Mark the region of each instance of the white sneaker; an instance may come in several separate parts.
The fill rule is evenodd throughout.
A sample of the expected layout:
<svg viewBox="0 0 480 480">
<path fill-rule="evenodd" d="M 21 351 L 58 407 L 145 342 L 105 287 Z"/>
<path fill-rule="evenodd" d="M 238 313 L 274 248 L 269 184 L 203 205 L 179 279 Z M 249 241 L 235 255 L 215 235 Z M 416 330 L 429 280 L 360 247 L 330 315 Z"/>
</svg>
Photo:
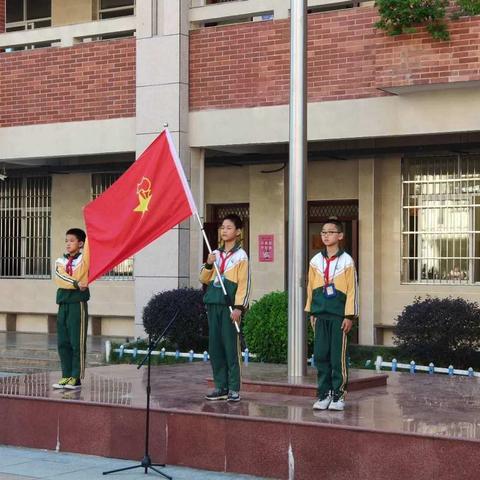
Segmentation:
<svg viewBox="0 0 480 480">
<path fill-rule="evenodd" d="M 332 401 L 332 397 L 329 393 L 324 399 L 318 399 L 313 405 L 313 409 L 316 410 L 324 410 L 328 409 Z"/>
<path fill-rule="evenodd" d="M 328 409 L 330 410 L 339 411 L 343 411 L 345 407 L 345 402 L 344 398 L 339 398 L 336 400 L 334 400 L 329 404 Z"/>
</svg>

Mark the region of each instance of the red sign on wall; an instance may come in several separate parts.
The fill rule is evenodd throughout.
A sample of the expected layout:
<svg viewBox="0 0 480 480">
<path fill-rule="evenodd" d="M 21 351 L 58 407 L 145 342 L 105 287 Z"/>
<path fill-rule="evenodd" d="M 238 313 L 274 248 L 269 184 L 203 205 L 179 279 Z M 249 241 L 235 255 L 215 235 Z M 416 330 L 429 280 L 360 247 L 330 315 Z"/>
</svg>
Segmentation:
<svg viewBox="0 0 480 480">
<path fill-rule="evenodd" d="M 274 262 L 274 237 L 273 233 L 268 235 L 258 235 L 259 255 L 259 262 Z"/>
</svg>

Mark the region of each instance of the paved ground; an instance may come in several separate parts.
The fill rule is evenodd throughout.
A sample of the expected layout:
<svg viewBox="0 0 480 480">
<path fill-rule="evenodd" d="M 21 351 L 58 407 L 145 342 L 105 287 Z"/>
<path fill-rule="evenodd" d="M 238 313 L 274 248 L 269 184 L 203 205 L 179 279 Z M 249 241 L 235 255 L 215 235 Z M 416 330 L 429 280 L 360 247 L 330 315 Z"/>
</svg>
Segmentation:
<svg viewBox="0 0 480 480">
<path fill-rule="evenodd" d="M 44 479 L 49 480 L 93 480 L 102 479 L 121 480 L 160 479 L 164 478 L 151 470 L 146 478 L 143 469 L 138 469 L 134 471 L 112 474 L 107 477 L 102 475 L 104 471 L 133 465 L 135 462 L 100 457 L 21 448 L 9 447 L 0 445 L 0 480 Z M 175 480 L 259 480 L 259 477 L 211 472 L 173 466 L 167 466 L 161 470 Z"/>
</svg>

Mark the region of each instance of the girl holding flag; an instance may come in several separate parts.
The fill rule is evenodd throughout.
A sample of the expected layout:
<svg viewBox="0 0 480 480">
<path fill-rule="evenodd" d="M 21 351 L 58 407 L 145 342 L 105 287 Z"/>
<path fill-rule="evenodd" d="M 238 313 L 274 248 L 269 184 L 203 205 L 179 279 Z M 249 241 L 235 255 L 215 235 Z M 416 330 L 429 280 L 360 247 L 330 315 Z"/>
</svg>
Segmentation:
<svg viewBox="0 0 480 480">
<path fill-rule="evenodd" d="M 202 267 L 200 274 L 200 281 L 207 286 L 204 302 L 207 308 L 209 327 L 209 353 L 212 366 L 215 388 L 211 393 L 206 395 L 206 399 L 211 401 L 224 400 L 235 402 L 240 401 L 240 378 L 241 352 L 237 330 L 243 313 L 247 307 L 250 290 L 250 279 L 249 264 L 247 254 L 241 247 L 240 240 L 242 221 L 238 215 L 232 214 L 224 218 L 220 228 L 221 244 L 218 249 L 209 254 L 207 261 Z M 226 297 L 214 267 L 215 262 L 222 279 L 227 293 Z"/>
</svg>

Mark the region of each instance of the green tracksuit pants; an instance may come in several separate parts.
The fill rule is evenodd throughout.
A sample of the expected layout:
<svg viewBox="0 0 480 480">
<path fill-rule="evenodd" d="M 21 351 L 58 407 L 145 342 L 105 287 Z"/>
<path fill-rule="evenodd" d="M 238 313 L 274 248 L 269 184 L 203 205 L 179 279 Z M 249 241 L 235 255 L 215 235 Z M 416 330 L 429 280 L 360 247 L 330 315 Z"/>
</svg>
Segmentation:
<svg viewBox="0 0 480 480">
<path fill-rule="evenodd" d="M 348 379 L 347 352 L 348 342 L 348 338 L 341 328 L 343 317 L 332 315 L 321 315 L 316 318 L 315 328 L 314 357 L 315 364 L 317 368 L 318 388 L 318 394 L 319 398 L 323 398 L 330 392 L 338 396 L 343 396 L 346 391 Z"/>
<path fill-rule="evenodd" d="M 62 377 L 84 378 L 86 355 L 86 345 L 88 322 L 88 313 L 87 302 L 79 302 L 77 303 L 63 303 L 59 305 L 57 320 L 57 343 L 62 371 Z"/>
<path fill-rule="evenodd" d="M 239 355 L 240 351 L 238 335 L 235 327 L 230 317 L 230 311 L 225 305 L 206 304 L 207 308 L 209 329 L 209 355 L 212 367 L 214 383 L 216 388 L 222 390 L 240 391 L 240 371 L 241 367 Z"/>
</svg>

